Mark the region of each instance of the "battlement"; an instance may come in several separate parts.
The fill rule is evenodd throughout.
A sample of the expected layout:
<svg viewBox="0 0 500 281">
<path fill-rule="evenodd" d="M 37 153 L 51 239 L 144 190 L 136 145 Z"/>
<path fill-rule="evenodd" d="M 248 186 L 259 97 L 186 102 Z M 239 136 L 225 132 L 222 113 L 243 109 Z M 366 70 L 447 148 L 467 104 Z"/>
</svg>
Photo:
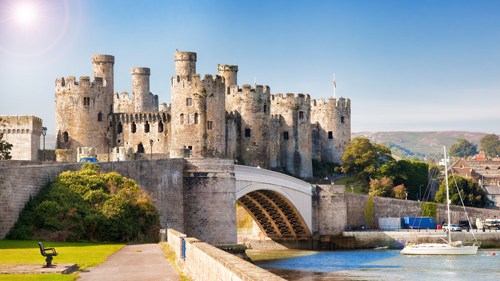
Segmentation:
<svg viewBox="0 0 500 281">
<path fill-rule="evenodd" d="M 101 87 L 103 87 L 103 79 L 100 77 L 94 77 L 94 81 L 90 82 L 90 77 L 88 76 L 81 76 L 79 77 L 79 81 L 74 78 L 76 77 L 72 76 L 70 76 L 65 78 L 61 77 L 62 78 L 57 78 L 55 82 L 56 90 L 72 90 L 76 91 L 77 88 Z"/>
<path fill-rule="evenodd" d="M 150 76 L 150 68 L 142 67 L 132 67 L 131 70 L 131 75 L 145 75 Z"/>
<path fill-rule="evenodd" d="M 244 94 L 246 97 L 251 96 L 258 96 L 268 98 L 271 94 L 271 90 L 269 86 L 265 85 L 266 86 L 260 85 L 255 85 L 255 88 L 252 88 L 252 86 L 248 84 L 244 84 L 243 86 L 242 84 L 242 88 L 240 88 L 236 85 L 231 86 L 230 89 L 230 94 L 233 95 Z"/>
<path fill-rule="evenodd" d="M 218 64 L 218 71 L 230 71 L 237 72 L 238 70 L 238 65 L 232 65 L 222 64 L 224 65 Z"/>
<path fill-rule="evenodd" d="M 196 62 L 197 60 L 197 53 L 195 52 L 178 52 L 180 51 L 176 52 L 175 53 L 174 55 L 175 61 L 192 61 Z"/>
<path fill-rule="evenodd" d="M 32 131 L 40 132 L 44 121 L 40 118 L 32 115 L 12 115 L 10 116 L 6 115 L 2 115 L 0 123 L 0 129 L 5 129 L 6 133 L 13 132 L 12 130 L 17 130 L 14 132 L 20 133 L 29 133 Z"/>
<path fill-rule="evenodd" d="M 158 112 L 156 111 L 154 112 L 129 113 L 114 113 L 113 115 L 113 119 L 117 122 L 127 123 L 131 123 L 133 122 L 137 124 L 145 123 L 146 121 L 150 123 L 159 122 L 159 121 L 166 122 L 168 120 L 166 112 Z"/>
<path fill-rule="evenodd" d="M 205 90 L 209 89 L 213 89 L 224 86 L 223 78 L 218 75 L 213 76 L 209 74 L 205 75 L 202 81 L 200 74 L 194 74 L 192 75 L 188 75 L 186 76 L 176 75 L 171 78 L 172 87 L 182 87 L 184 84 L 189 83 L 194 84 L 194 87 L 198 87 L 205 88 Z"/>
<path fill-rule="evenodd" d="M 316 99 L 312 99 L 311 102 L 311 110 L 333 110 L 337 109 L 342 110 L 351 108 L 350 107 L 350 100 L 342 97 L 338 99 L 332 98 L 328 98 L 326 102 L 324 98 Z"/>
<path fill-rule="evenodd" d="M 114 56 L 110 55 L 98 54 L 92 56 L 92 62 L 93 64 L 106 63 L 110 63 L 114 64 L 115 60 Z"/>
<path fill-rule="evenodd" d="M 310 106 L 311 100 L 309 94 L 305 94 L 299 93 L 296 96 L 292 93 L 287 93 L 285 97 L 284 98 L 282 93 L 278 93 L 278 94 L 271 95 L 271 102 L 275 105 L 304 105 L 309 104 Z"/>
</svg>

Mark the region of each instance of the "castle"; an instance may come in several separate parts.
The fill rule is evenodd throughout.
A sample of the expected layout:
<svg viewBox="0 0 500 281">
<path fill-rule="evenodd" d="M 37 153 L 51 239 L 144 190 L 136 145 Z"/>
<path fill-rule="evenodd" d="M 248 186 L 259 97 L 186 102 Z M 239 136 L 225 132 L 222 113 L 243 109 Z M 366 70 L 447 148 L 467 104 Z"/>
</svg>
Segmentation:
<svg viewBox="0 0 500 281">
<path fill-rule="evenodd" d="M 196 71 L 197 54 L 193 52 L 175 52 L 175 74 L 171 79 L 171 105 L 159 104 L 158 97 L 150 92 L 150 69 L 137 67 L 131 68 L 132 82 L 132 93 L 114 93 L 113 76 L 114 57 L 110 55 L 92 55 L 93 81 L 87 76 L 81 76 L 78 82 L 75 77 L 57 78 L 55 85 L 56 109 L 56 152 L 58 161 L 76 161 L 77 152 L 82 153 L 83 147 L 90 148 L 102 160 L 113 150 L 112 160 L 128 160 L 115 155 L 134 155 L 134 159 L 196 157 L 236 159 L 240 164 L 284 171 L 303 178 L 312 178 L 312 160 L 340 163 L 351 136 L 351 112 L 349 99 L 312 99 L 306 94 L 271 94 L 271 87 L 259 85 L 244 85 L 240 88 L 237 83 L 238 65 L 218 65 L 218 75 L 206 75 L 202 78 Z"/>
</svg>

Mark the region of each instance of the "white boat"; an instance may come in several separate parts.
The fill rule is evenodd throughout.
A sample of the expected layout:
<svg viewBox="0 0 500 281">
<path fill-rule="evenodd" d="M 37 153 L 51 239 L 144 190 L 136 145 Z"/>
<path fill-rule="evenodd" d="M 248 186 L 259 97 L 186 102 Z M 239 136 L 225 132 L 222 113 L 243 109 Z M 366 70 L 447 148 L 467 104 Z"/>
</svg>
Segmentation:
<svg viewBox="0 0 500 281">
<path fill-rule="evenodd" d="M 447 243 L 422 243 L 418 244 L 408 243 L 401 252 L 401 254 L 410 255 L 476 255 L 478 248 L 475 244 L 471 246 L 464 246 L 461 241 L 451 242 L 451 231 L 447 231 L 448 233 L 448 239 Z M 450 202 L 449 198 L 448 179 L 447 166 L 445 161 L 446 194 L 448 216 L 447 225 L 450 225 L 450 211 L 449 206 Z M 446 160 L 446 148 L 444 148 L 444 156 Z"/>
</svg>

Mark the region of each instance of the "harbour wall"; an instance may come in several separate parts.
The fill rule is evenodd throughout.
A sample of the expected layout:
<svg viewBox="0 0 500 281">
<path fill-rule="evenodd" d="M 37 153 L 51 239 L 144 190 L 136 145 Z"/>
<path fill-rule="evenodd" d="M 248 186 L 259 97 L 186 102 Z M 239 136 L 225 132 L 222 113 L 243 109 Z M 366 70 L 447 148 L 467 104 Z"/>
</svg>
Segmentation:
<svg viewBox="0 0 500 281">
<path fill-rule="evenodd" d="M 286 280 L 236 256 L 203 242 L 195 238 L 189 238 L 184 234 L 172 229 L 167 229 L 167 240 L 170 247 L 175 253 L 175 260 L 180 269 L 188 275 L 192 280 L 209 281 L 213 280 L 228 281 L 234 281 L 243 280 L 247 281 L 268 280 L 282 281 Z"/>
</svg>

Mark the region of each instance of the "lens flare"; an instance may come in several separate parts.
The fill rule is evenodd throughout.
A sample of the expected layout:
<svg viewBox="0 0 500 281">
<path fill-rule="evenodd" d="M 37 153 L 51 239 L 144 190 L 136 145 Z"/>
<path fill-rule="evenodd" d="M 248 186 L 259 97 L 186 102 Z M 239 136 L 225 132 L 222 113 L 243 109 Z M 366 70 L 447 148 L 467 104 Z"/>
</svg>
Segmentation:
<svg viewBox="0 0 500 281">
<path fill-rule="evenodd" d="M 28 4 L 22 4 L 18 6 L 17 5 L 15 12 L 15 16 L 18 21 L 22 24 L 28 24 L 33 23 L 36 17 L 36 11 L 34 7 Z"/>
</svg>

